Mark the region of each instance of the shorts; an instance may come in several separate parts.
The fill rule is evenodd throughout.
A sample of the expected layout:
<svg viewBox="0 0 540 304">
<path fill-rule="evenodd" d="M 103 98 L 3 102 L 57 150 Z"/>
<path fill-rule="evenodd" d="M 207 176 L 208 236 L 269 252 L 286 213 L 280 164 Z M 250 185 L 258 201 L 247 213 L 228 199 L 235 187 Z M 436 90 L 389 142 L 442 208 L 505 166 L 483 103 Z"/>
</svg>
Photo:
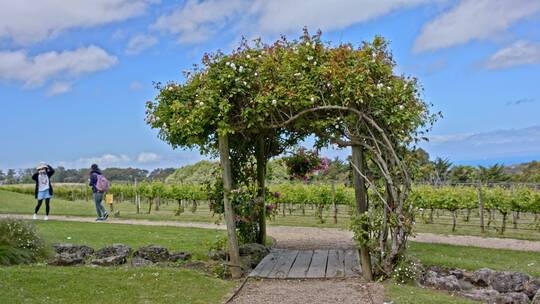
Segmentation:
<svg viewBox="0 0 540 304">
<path fill-rule="evenodd" d="M 38 192 L 37 197 L 38 200 L 47 199 L 53 197 L 50 194 L 49 189 L 45 189 L 47 190 L 40 191 Z"/>
</svg>

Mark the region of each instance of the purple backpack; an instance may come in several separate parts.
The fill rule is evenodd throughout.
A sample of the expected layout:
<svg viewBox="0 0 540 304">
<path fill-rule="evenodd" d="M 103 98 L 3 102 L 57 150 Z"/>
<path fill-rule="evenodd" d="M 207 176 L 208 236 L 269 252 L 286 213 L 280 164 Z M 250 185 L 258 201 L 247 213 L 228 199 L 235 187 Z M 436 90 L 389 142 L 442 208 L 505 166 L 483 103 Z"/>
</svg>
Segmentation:
<svg viewBox="0 0 540 304">
<path fill-rule="evenodd" d="M 109 182 L 103 175 L 99 174 L 97 176 L 96 189 L 100 192 L 107 192 L 109 189 Z"/>
</svg>

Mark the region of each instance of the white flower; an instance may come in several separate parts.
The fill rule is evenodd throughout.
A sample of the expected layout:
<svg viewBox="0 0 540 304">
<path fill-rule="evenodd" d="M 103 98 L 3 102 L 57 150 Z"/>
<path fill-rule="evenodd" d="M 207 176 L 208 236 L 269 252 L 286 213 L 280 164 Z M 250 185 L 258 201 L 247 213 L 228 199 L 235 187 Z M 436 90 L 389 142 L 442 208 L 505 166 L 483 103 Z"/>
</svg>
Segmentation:
<svg viewBox="0 0 540 304">
<path fill-rule="evenodd" d="M 391 88 L 392 87 L 387 86 L 387 90 L 389 90 L 390 92 Z"/>
<path fill-rule="evenodd" d="M 295 77 L 299 77 L 303 74 L 299 73 L 295 73 L 294 75 Z"/>
<path fill-rule="evenodd" d="M 244 70 L 243 66 L 239 66 L 239 67 L 238 71 L 241 72 L 243 72 L 243 68 Z"/>
<path fill-rule="evenodd" d="M 307 57 L 308 61 L 309 61 L 313 60 L 313 56 L 309 56 Z"/>
<path fill-rule="evenodd" d="M 249 55 L 250 54 L 246 55 L 246 58 L 250 59 L 252 57 Z"/>
<path fill-rule="evenodd" d="M 315 101 L 315 98 L 313 97 L 312 96 L 310 100 L 313 102 Z"/>
<path fill-rule="evenodd" d="M 247 86 L 247 82 L 245 81 L 243 81 L 243 83 L 246 87 Z"/>
<path fill-rule="evenodd" d="M 275 99 L 272 100 L 272 105 L 276 106 L 275 105 L 277 104 L 277 100 Z"/>
<path fill-rule="evenodd" d="M 170 91 L 174 90 L 174 87 L 173 86 L 169 86 L 168 89 Z"/>
<path fill-rule="evenodd" d="M 309 42 L 308 42 L 306 42 L 306 46 L 308 46 L 309 48 L 310 44 Z"/>
<path fill-rule="evenodd" d="M 258 58 L 262 58 L 262 56 L 260 55 L 258 55 Z"/>
<path fill-rule="evenodd" d="M 204 105 L 204 102 L 200 101 L 202 102 L 199 102 L 199 105 L 202 106 Z"/>
<path fill-rule="evenodd" d="M 256 72 L 255 71 L 254 76 L 258 76 L 258 73 Z"/>
<path fill-rule="evenodd" d="M 317 61 L 316 62 L 315 60 L 314 65 L 317 65 Z"/>
<path fill-rule="evenodd" d="M 230 64 L 231 68 L 236 69 L 236 67 L 234 63 L 232 63 Z"/>
<path fill-rule="evenodd" d="M 381 83 L 377 83 L 377 88 L 379 88 L 379 89 L 383 87 L 383 84 Z"/>
<path fill-rule="evenodd" d="M 312 48 L 315 49 L 316 47 L 315 43 L 314 45 L 313 43 Z"/>
<path fill-rule="evenodd" d="M 404 109 L 404 106 L 403 105 L 399 105 L 399 109 L 402 110 Z"/>
</svg>

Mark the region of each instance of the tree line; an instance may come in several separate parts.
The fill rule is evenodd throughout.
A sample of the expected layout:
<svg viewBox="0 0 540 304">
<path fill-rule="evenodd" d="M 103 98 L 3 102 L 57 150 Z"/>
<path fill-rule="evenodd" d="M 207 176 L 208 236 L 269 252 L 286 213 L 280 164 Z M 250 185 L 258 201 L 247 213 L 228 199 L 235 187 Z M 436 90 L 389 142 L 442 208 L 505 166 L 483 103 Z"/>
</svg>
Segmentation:
<svg viewBox="0 0 540 304">
<path fill-rule="evenodd" d="M 111 181 L 120 182 L 147 181 L 163 181 L 176 170 L 173 168 L 158 168 L 150 171 L 145 169 L 133 168 L 107 168 L 102 170 L 103 174 Z M 60 166 L 55 168 L 55 173 L 51 179 L 55 183 L 84 183 L 88 181 L 89 170 L 88 168 L 80 169 L 71 169 Z M 8 169 L 6 173 L 0 170 L 0 184 L 20 184 L 33 183 L 31 177 L 35 170 L 36 169 L 31 168 L 17 170 L 13 169 Z"/>
</svg>

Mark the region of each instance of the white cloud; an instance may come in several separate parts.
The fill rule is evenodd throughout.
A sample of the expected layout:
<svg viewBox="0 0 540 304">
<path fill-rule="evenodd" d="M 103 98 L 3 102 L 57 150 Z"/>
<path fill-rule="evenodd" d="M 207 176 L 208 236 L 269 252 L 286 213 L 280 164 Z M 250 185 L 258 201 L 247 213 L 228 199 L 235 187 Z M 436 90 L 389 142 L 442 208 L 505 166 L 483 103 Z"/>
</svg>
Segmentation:
<svg viewBox="0 0 540 304">
<path fill-rule="evenodd" d="M 354 24 L 369 21 L 387 14 L 396 10 L 428 3 L 439 2 L 431 0 L 381 0 L 377 1 L 367 0 L 340 0 L 336 1 L 318 0 L 299 1 L 281 0 L 268 1 L 258 0 L 252 9 L 258 16 L 258 29 L 261 33 L 274 34 L 279 34 L 293 31 L 297 31 L 306 26 L 312 30 L 320 29 L 324 31 L 328 31 L 345 28 Z"/>
<path fill-rule="evenodd" d="M 183 43 L 197 43 L 202 42 L 210 38 L 215 32 L 223 27 L 228 20 L 243 9 L 247 8 L 249 2 L 244 0 L 212 0 L 204 1 L 188 0 L 185 5 L 175 10 L 170 14 L 160 16 L 151 27 L 154 29 L 169 33 L 177 36 L 178 42 Z"/>
<path fill-rule="evenodd" d="M 540 63 L 540 44 L 538 44 L 526 41 L 517 41 L 511 45 L 499 50 L 488 59 L 484 64 L 486 68 L 491 69 L 497 69 L 508 68 L 514 66 L 530 64 L 536 64 Z"/>
<path fill-rule="evenodd" d="M 466 160 L 489 158 L 509 158 L 514 157 L 540 154 L 540 126 L 532 126 L 527 128 L 496 130 L 484 133 L 466 134 L 450 134 L 446 135 L 430 136 L 430 142 L 422 144 L 430 154 L 442 157 L 447 157 L 451 159 Z"/>
<path fill-rule="evenodd" d="M 140 82 L 138 81 L 134 81 L 130 83 L 129 88 L 130 90 L 135 91 L 139 91 L 143 89 L 144 89 L 144 85 Z"/>
<path fill-rule="evenodd" d="M 149 35 L 140 34 L 135 36 L 130 39 L 127 46 L 126 51 L 127 54 L 137 54 L 151 47 L 157 43 L 158 42 L 157 38 Z"/>
<path fill-rule="evenodd" d="M 58 52 L 54 51 L 39 54 L 33 57 L 29 57 L 24 51 L 11 51 L 0 52 L 0 80 L 7 80 L 22 81 L 27 87 L 38 86 L 51 79 L 71 77 L 75 77 L 94 72 L 107 69 L 117 64 L 118 60 L 115 56 L 110 55 L 104 50 L 96 46 L 92 45 L 71 51 Z"/>
<path fill-rule="evenodd" d="M 287 0 L 275 0 L 271 1 L 261 0 L 250 1 L 246 0 L 213 0 L 201 1 L 189 0 L 185 5 L 166 15 L 162 16 L 152 25 L 152 29 L 163 31 L 177 36 L 178 42 L 183 43 L 198 43 L 206 41 L 215 35 L 219 30 L 232 29 L 240 29 L 245 36 L 285 34 L 298 31 L 306 25 L 312 30 L 320 29 L 324 31 L 329 31 L 344 28 L 354 24 L 368 21 L 384 15 L 396 10 L 428 3 L 440 2 L 440 0 L 338 0 L 334 1 L 320 0 L 293 1 Z"/>
<path fill-rule="evenodd" d="M 0 5 L 0 39 L 9 39 L 19 44 L 30 44 L 54 37 L 66 30 L 73 28 L 93 27 L 113 22 L 122 21 L 143 14 L 149 1 L 141 0 L 67 0 L 1 0 Z"/>
<path fill-rule="evenodd" d="M 100 156 L 85 158 L 81 158 L 77 160 L 73 161 L 62 161 L 57 164 L 61 166 L 69 168 L 74 168 L 89 167 L 93 164 L 98 164 L 98 166 L 103 168 L 106 167 L 122 166 L 130 162 L 131 158 L 123 153 L 118 155 L 114 154 L 105 154 Z"/>
<path fill-rule="evenodd" d="M 72 87 L 71 83 L 67 82 L 54 82 L 49 88 L 47 92 L 48 95 L 50 96 L 55 95 L 59 95 L 70 91 Z"/>
<path fill-rule="evenodd" d="M 465 43 L 472 40 L 479 39 L 492 39 L 509 28 L 514 23 L 540 11 L 540 0 L 462 0 L 459 4 L 436 18 L 425 25 L 415 43 L 414 50 L 419 52 L 444 48 Z"/>
<path fill-rule="evenodd" d="M 144 153 L 140 153 L 137 158 L 137 161 L 141 163 L 148 163 L 157 162 L 159 159 L 160 161 L 160 156 L 158 154 L 150 152 L 142 152 Z"/>
</svg>

